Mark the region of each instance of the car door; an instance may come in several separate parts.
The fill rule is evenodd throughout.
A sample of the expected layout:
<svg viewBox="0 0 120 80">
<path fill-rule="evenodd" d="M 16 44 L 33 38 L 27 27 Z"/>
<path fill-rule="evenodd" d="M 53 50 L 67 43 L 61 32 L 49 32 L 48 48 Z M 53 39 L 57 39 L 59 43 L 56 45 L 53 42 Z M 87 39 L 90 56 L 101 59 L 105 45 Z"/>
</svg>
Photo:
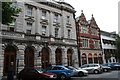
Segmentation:
<svg viewBox="0 0 120 80">
<path fill-rule="evenodd" d="M 81 68 L 87 70 L 89 66 L 90 65 L 86 64 L 82 66 L 81 67 Z"/>
<path fill-rule="evenodd" d="M 33 69 L 30 69 L 32 70 L 29 70 L 27 74 L 29 80 L 30 78 L 30 80 L 33 79 L 38 79 L 39 77 L 38 78 L 38 74 L 37 70 Z"/>
<path fill-rule="evenodd" d="M 51 68 L 47 69 L 47 72 L 49 72 L 57 74 L 59 76 L 60 75 L 62 71 L 61 72 L 61 67 L 53 66 L 55 67 L 52 66 Z"/>
</svg>

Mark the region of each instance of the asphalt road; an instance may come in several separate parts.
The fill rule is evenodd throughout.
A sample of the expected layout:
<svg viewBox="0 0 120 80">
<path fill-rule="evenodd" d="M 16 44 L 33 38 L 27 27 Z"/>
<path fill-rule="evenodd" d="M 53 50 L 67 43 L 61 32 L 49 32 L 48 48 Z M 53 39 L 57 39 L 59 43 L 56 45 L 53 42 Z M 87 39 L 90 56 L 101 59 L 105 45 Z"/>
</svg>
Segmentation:
<svg viewBox="0 0 120 80">
<path fill-rule="evenodd" d="M 71 80 L 120 80 L 120 70 L 118 71 L 105 72 L 101 74 L 89 74 L 88 76 L 80 77 L 72 77 Z"/>
</svg>

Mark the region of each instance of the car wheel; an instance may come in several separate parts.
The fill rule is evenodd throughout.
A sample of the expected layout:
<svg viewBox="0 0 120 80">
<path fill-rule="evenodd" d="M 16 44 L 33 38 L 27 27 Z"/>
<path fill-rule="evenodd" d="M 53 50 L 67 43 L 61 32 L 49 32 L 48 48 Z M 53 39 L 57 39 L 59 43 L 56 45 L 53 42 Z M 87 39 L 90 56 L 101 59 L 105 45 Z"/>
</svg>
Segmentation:
<svg viewBox="0 0 120 80">
<path fill-rule="evenodd" d="M 104 69 L 104 72 L 108 72 L 108 69 Z"/>
<path fill-rule="evenodd" d="M 65 80 L 66 79 L 66 75 L 62 74 L 60 77 L 61 80 Z"/>
<path fill-rule="evenodd" d="M 84 76 L 84 73 L 83 72 L 79 72 L 78 75 L 78 76 L 82 77 L 80 76 Z"/>
<path fill-rule="evenodd" d="M 100 72 L 98 70 L 94 70 L 94 73 L 97 74 Z"/>
<path fill-rule="evenodd" d="M 24 80 L 22 78 L 18 78 L 18 80 Z"/>
</svg>

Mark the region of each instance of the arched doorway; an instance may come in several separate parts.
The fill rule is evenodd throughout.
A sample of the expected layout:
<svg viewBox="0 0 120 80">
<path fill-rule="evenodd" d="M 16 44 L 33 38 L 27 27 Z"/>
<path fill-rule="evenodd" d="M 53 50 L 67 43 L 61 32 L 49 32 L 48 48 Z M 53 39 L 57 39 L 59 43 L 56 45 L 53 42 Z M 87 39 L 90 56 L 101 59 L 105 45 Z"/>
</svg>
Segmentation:
<svg viewBox="0 0 120 80">
<path fill-rule="evenodd" d="M 42 69 L 46 69 L 48 67 L 49 63 L 49 48 L 44 47 L 41 52 L 42 54 L 41 60 L 42 62 Z"/>
<path fill-rule="evenodd" d="M 61 48 L 57 48 L 55 52 L 56 61 L 56 65 L 62 65 L 62 52 Z"/>
<path fill-rule="evenodd" d="M 32 46 L 28 46 L 25 50 L 25 57 L 24 55 L 25 58 L 24 59 L 25 67 L 32 67 L 33 69 L 34 65 L 34 48 Z"/>
<path fill-rule="evenodd" d="M 89 53 L 88 56 L 88 63 L 93 63 L 93 58 L 91 53 Z"/>
<path fill-rule="evenodd" d="M 94 56 L 94 63 L 98 63 L 98 58 L 97 54 L 94 54 L 93 58 Z"/>
<path fill-rule="evenodd" d="M 4 53 L 4 66 L 3 75 L 7 75 L 10 70 L 12 70 L 14 73 L 15 75 L 16 69 L 16 59 L 17 47 L 12 45 L 7 45 L 9 46 L 6 46 Z"/>
<path fill-rule="evenodd" d="M 72 66 L 73 63 L 72 58 L 73 50 L 72 49 L 68 49 L 67 54 L 68 66 Z"/>
<path fill-rule="evenodd" d="M 87 58 L 85 53 L 83 53 L 81 57 L 82 57 L 82 65 L 87 64 Z"/>
</svg>

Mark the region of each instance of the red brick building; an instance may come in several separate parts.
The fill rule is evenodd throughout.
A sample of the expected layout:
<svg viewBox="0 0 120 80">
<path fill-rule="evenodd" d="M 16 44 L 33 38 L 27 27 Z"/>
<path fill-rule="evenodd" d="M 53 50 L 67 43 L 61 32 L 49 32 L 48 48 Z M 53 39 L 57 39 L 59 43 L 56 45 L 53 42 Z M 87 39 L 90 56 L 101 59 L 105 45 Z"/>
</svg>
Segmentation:
<svg viewBox="0 0 120 80">
<path fill-rule="evenodd" d="M 79 59 L 81 65 L 91 63 L 101 63 L 99 64 L 103 63 L 103 59 L 102 50 L 100 38 L 100 29 L 97 24 L 94 17 L 93 16 L 92 14 L 92 18 L 88 21 L 87 21 L 85 16 L 83 12 L 83 10 L 81 14 L 77 19 L 76 17 L 76 22 L 77 38 L 77 42 L 79 46 L 80 50 L 79 56 L 80 58 L 79 57 L 80 61 Z"/>
</svg>

